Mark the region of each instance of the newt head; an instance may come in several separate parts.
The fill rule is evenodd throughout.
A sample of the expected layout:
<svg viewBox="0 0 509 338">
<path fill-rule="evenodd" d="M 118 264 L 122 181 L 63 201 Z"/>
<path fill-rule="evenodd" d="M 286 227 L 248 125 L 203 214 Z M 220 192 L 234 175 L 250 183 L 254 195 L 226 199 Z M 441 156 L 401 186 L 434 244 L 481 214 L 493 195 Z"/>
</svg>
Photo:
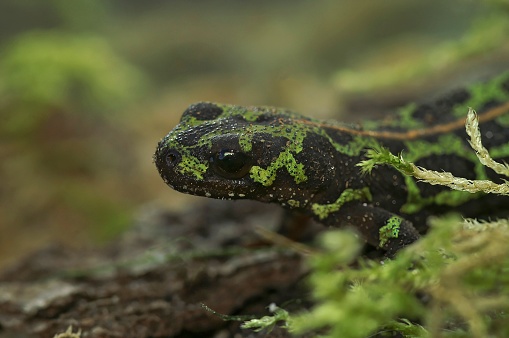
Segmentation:
<svg viewBox="0 0 509 338">
<path fill-rule="evenodd" d="M 203 196 L 224 199 L 254 199 L 265 202 L 275 202 L 295 208 L 304 208 L 316 193 L 327 190 L 336 176 L 333 152 L 326 139 L 315 134 L 313 124 L 302 123 L 303 120 L 311 122 L 312 120 L 285 110 L 269 107 L 246 107 L 209 103 L 198 103 L 191 106 L 185 111 L 179 124 L 165 137 L 159 143 L 153 159 L 162 178 L 169 186 L 178 191 Z"/>
</svg>

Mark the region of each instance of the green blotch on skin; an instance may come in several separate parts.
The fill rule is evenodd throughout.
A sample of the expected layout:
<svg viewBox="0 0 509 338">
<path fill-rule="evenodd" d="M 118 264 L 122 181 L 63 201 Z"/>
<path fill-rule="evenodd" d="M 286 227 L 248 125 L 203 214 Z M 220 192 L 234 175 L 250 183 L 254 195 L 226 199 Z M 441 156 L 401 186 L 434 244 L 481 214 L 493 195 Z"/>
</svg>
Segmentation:
<svg viewBox="0 0 509 338">
<path fill-rule="evenodd" d="M 246 132 L 239 137 L 239 144 L 242 150 L 243 151 L 247 153 L 251 151 L 252 149 L 252 135 L 248 132 Z"/>
<path fill-rule="evenodd" d="M 438 137 L 435 142 L 430 142 L 419 140 L 405 142 L 405 148 L 404 157 L 406 161 L 415 162 L 419 159 L 433 155 L 437 155 L 452 154 L 462 156 L 469 159 L 475 160 L 476 157 L 470 148 L 466 147 L 460 137 L 452 134 L 446 134 Z"/>
<path fill-rule="evenodd" d="M 372 201 L 372 196 L 368 187 L 365 187 L 361 189 L 345 189 L 334 203 L 328 204 L 320 204 L 316 203 L 312 205 L 312 212 L 316 215 L 322 220 L 328 217 L 332 213 L 339 211 L 342 206 L 346 203 L 356 200 L 363 200 Z"/>
<path fill-rule="evenodd" d="M 416 129 L 424 127 L 423 121 L 415 118 L 413 115 L 418 104 L 412 103 L 399 109 L 396 115 L 400 118 L 395 120 L 395 126 L 404 128 L 409 129 Z"/>
<path fill-rule="evenodd" d="M 277 175 L 277 170 L 281 168 L 285 167 L 289 174 L 293 177 L 296 184 L 304 183 L 307 179 L 304 168 L 304 165 L 300 163 L 297 163 L 291 152 L 288 149 L 283 152 L 279 154 L 278 158 L 274 161 L 265 169 L 259 166 L 253 166 L 250 170 L 250 176 L 254 181 L 263 185 L 268 186 L 272 185 Z"/>
<path fill-rule="evenodd" d="M 289 124 L 275 123 L 277 124 L 264 125 L 252 124 L 246 127 L 241 127 L 241 129 L 234 129 L 229 132 L 239 134 L 239 145 L 244 152 L 248 152 L 252 150 L 252 144 L 254 135 L 268 134 L 273 137 L 283 137 L 289 140 L 286 148 L 295 153 L 300 153 L 303 149 L 303 142 L 306 137 L 307 133 L 315 133 L 314 127 L 297 123 L 295 124 Z M 264 110 L 261 108 L 252 108 L 255 110 L 250 110 L 245 108 L 233 106 L 229 108 L 225 105 L 227 112 L 223 115 L 233 116 L 240 115 L 245 121 L 252 122 L 256 120 Z M 289 115 L 296 119 L 301 119 L 304 118 L 297 114 L 292 114 L 283 110 L 272 108 L 264 108 L 271 110 L 270 114 L 284 114 Z M 211 134 L 207 134 L 207 139 L 211 139 Z"/>
<path fill-rule="evenodd" d="M 303 123 L 281 124 L 261 125 L 253 124 L 241 130 L 231 130 L 232 133 L 239 132 L 240 136 L 239 141 L 242 150 L 246 152 L 251 152 L 253 136 L 265 133 L 275 137 L 285 137 L 288 141 L 287 148 L 294 153 L 300 153 L 303 149 L 303 143 L 307 135 L 317 135 L 326 138 L 330 144 L 332 144 L 337 151 L 348 156 L 358 156 L 364 148 L 377 146 L 378 142 L 373 138 L 356 135 L 353 140 L 345 144 L 336 142 L 328 135 L 324 128 L 320 127 L 321 121 L 306 118 L 298 114 L 289 112 L 283 109 L 269 108 L 255 108 L 251 110 L 241 107 L 229 106 L 225 105 L 223 108 L 226 112 L 221 116 L 232 115 L 241 115 L 245 121 L 255 121 L 265 109 L 269 109 L 271 114 L 281 114 L 284 116 L 289 116 L 297 121 L 302 119 L 312 122 L 318 122 L 318 125 Z M 334 127 L 334 123 L 329 126 Z"/>
<path fill-rule="evenodd" d="M 453 109 L 453 115 L 457 117 L 464 117 L 468 111 L 469 107 L 476 109 L 481 109 L 488 101 L 502 102 L 509 100 L 509 94 L 502 86 L 503 82 L 509 78 L 509 73 L 505 73 L 487 82 L 476 83 L 467 88 L 471 97 L 464 103 L 456 105 Z M 391 119 L 388 121 L 368 121 L 363 124 L 364 128 L 370 130 L 375 130 L 383 126 L 389 126 L 407 129 L 416 129 L 424 127 L 423 120 L 417 119 L 413 116 L 416 106 L 414 102 L 398 110 L 396 115 L 398 118 Z M 509 126 L 509 116 L 504 115 L 497 118 L 497 122 L 504 126 Z"/>
<path fill-rule="evenodd" d="M 349 143 L 343 144 L 335 142 L 322 130 L 322 134 L 329 139 L 329 141 L 334 147 L 337 151 L 345 155 L 350 156 L 358 156 L 364 149 L 369 148 L 374 148 L 379 147 L 379 143 L 374 138 L 357 135 Z"/>
<path fill-rule="evenodd" d="M 413 115 L 417 106 L 415 103 L 411 103 L 399 109 L 395 114 L 393 118 L 386 120 L 379 121 L 375 120 L 366 121 L 361 124 L 367 130 L 376 130 L 382 127 L 394 127 L 408 129 L 416 129 L 425 127 L 423 121 L 416 119 Z"/>
<path fill-rule="evenodd" d="M 255 124 L 243 125 L 238 128 L 231 128 L 226 132 L 239 135 L 239 145 L 242 150 L 247 153 L 251 151 L 253 146 L 253 138 L 257 135 L 267 134 L 274 138 L 282 137 L 288 140 L 285 151 L 281 153 L 286 157 L 286 167 L 294 178 L 297 184 L 307 180 L 303 166 L 296 163 L 291 154 L 299 154 L 303 149 L 304 140 L 311 135 L 323 137 L 340 153 L 349 156 L 358 156 L 365 148 L 379 146 L 378 142 L 373 138 L 356 135 L 348 144 L 335 142 L 321 125 L 321 121 L 306 118 L 299 114 L 290 112 L 284 109 L 279 109 L 271 107 L 245 107 L 217 104 L 224 112 L 213 121 L 202 121 L 190 116 L 181 122 L 172 133 L 178 134 L 194 127 L 207 124 L 214 124 L 219 119 L 235 116 L 241 116 L 244 121 L 255 122 L 262 114 L 277 115 L 295 120 L 297 123 L 283 123 L 276 119 L 273 123 L 266 125 Z M 282 167 L 282 159 L 280 155 L 278 159 L 279 163 L 275 163 L 266 169 L 255 167 L 251 172 L 252 177 L 255 181 L 269 187 L 275 179 L 275 175 L 278 168 Z M 220 127 L 216 130 L 207 133 L 205 137 L 200 138 L 197 144 L 188 148 L 204 147 L 211 149 L 214 136 L 226 133 Z M 174 146 L 178 147 L 178 143 L 173 139 L 166 144 L 176 142 Z M 309 123 L 300 123 L 299 120 L 311 122 Z M 197 168 L 198 173 L 204 168 Z M 193 170 L 186 170 L 186 172 L 193 172 Z M 334 123 L 329 126 L 334 127 Z"/>
<path fill-rule="evenodd" d="M 178 128 L 184 130 L 199 125 L 203 123 L 203 121 L 195 118 L 196 117 L 190 116 L 188 117 L 187 117 L 185 121 L 181 121 L 179 125 L 182 125 L 182 128 Z"/>
<path fill-rule="evenodd" d="M 184 175 L 192 175 L 196 177 L 196 179 L 201 180 L 203 179 L 203 175 L 208 168 L 208 164 L 206 161 L 205 163 L 201 161 L 197 158 L 193 156 L 187 155 L 183 155 L 181 161 L 178 165 L 180 173 Z"/>
<path fill-rule="evenodd" d="M 254 122 L 259 117 L 261 112 L 268 110 L 270 110 L 273 114 L 277 114 L 280 110 L 280 109 L 269 107 L 254 107 L 251 109 L 247 107 L 240 106 L 236 106 L 224 104 L 218 104 L 216 105 L 223 109 L 223 113 L 217 118 L 221 118 L 224 115 L 241 116 L 246 121 L 250 122 Z"/>
<path fill-rule="evenodd" d="M 391 239 L 396 238 L 398 238 L 399 234 L 400 226 L 403 221 L 402 217 L 396 216 L 391 216 L 386 222 L 384 226 L 379 229 L 379 246 L 382 247 Z"/>
</svg>

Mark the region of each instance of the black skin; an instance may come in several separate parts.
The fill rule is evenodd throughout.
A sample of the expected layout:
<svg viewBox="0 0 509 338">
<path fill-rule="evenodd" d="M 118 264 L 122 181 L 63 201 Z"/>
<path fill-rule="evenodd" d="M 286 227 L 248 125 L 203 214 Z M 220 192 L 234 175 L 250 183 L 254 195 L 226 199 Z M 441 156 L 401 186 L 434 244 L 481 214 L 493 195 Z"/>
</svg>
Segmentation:
<svg viewBox="0 0 509 338">
<path fill-rule="evenodd" d="M 455 208 L 443 205 L 430 205 L 415 213 L 405 215 L 400 209 L 407 202 L 408 191 L 403 175 L 391 167 L 379 166 L 368 175 L 362 175 L 357 163 L 365 159 L 364 150 L 357 156 L 349 156 L 339 153 L 326 138 L 315 134 L 308 134 L 303 143 L 303 151 L 294 155 L 296 161 L 303 164 L 309 179 L 298 185 L 285 168 L 278 169 L 277 178 L 272 185 L 267 187 L 253 181 L 248 170 L 253 166 L 268 167 L 286 146 L 287 140 L 282 137 L 275 137 L 266 132 L 253 136 L 252 151 L 244 152 L 239 145 L 239 135 L 234 131 L 254 123 L 269 127 L 275 125 L 288 125 L 310 120 L 300 117 L 297 122 L 294 115 L 275 114 L 269 109 L 258 109 L 264 113 L 254 122 L 245 121 L 241 116 L 228 117 L 223 120 L 216 120 L 223 108 L 211 103 L 200 103 L 187 108 L 182 120 L 191 115 L 202 121 L 211 121 L 211 124 L 183 128 L 170 134 L 159 143 L 154 158 L 159 172 L 166 183 L 176 190 L 197 195 L 223 199 L 250 199 L 281 204 L 283 207 L 301 212 L 328 226 L 354 226 L 369 244 L 376 246 L 380 244 L 379 231 L 389 218 L 397 215 L 403 218 L 398 237 L 390 239 L 382 248 L 390 254 L 415 241 L 427 230 L 426 220 L 428 216 L 457 211 L 468 217 L 490 215 L 499 210 L 508 210 L 509 198 L 497 196 L 480 196 Z M 451 171 L 456 176 L 474 179 L 473 163 L 455 155 L 435 155 L 420 159 L 416 164 L 430 169 Z M 422 105 L 415 110 L 415 118 L 425 118 L 431 126 L 448 122 L 452 119 L 447 112 L 460 101 L 468 99 L 468 93 L 458 92 L 431 105 Z M 333 203 L 345 189 L 360 189 L 368 186 L 372 196 L 372 200 L 356 200 L 347 203 L 324 219 L 320 219 L 311 208 L 314 203 L 323 204 Z M 182 173 L 177 169 L 182 157 L 178 149 L 168 146 L 168 138 L 176 133 L 179 144 L 190 149 L 193 156 L 210 163 L 201 180 L 192 175 Z M 485 140 L 485 147 L 496 146 L 509 141 L 509 132 L 490 119 L 481 125 L 482 131 L 496 133 L 497 137 Z M 215 137 L 212 148 L 202 147 L 192 147 L 203 134 L 219 129 L 225 130 L 222 134 Z M 404 151 L 404 140 L 379 137 L 376 141 L 396 154 Z M 344 144 L 352 139 L 352 134 L 325 127 L 329 136 L 336 142 Z M 422 196 L 431 196 L 449 188 L 418 183 Z M 461 136 L 468 148 L 467 135 L 462 127 L 447 132 Z M 500 182 L 502 178 L 487 168 L 488 176 Z M 498 102 L 492 102 L 477 113 L 481 114 L 492 106 L 496 106 Z M 428 141 L 432 141 L 438 137 L 434 134 L 424 137 Z M 395 131 L 394 127 L 386 127 L 382 124 L 380 130 Z M 289 199 L 299 202 L 297 206 L 287 204 Z M 500 159 L 509 162 L 509 157 Z"/>
</svg>

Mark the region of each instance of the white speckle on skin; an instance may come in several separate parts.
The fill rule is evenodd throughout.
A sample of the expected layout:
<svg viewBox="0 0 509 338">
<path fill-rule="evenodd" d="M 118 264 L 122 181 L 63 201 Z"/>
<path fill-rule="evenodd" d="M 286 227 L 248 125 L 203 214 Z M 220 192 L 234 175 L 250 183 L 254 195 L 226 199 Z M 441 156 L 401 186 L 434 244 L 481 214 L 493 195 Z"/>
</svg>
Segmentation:
<svg viewBox="0 0 509 338">
<path fill-rule="evenodd" d="M 205 196 L 207 197 L 211 197 L 211 194 L 209 192 L 205 192 Z"/>
</svg>

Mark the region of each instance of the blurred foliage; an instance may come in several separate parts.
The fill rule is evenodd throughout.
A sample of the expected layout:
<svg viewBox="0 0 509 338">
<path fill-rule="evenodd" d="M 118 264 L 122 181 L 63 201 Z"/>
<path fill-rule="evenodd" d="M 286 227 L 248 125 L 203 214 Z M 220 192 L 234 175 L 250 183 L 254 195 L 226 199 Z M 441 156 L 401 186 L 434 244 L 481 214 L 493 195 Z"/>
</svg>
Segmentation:
<svg viewBox="0 0 509 338">
<path fill-rule="evenodd" d="M 457 216 L 432 221 L 432 230 L 421 240 L 398 253 L 395 259 L 382 262 L 366 261 L 358 268 L 353 268 L 350 264 L 360 249 L 357 237 L 348 232 L 340 231 L 326 233 L 321 240 L 321 246 L 325 251 L 310 258 L 313 271 L 309 278 L 317 305 L 307 313 L 303 313 L 290 319 L 290 329 L 297 333 L 302 333 L 310 330 L 325 329 L 327 333 L 322 337 L 364 337 L 377 332 L 398 332 L 404 337 L 506 337 L 509 333 L 506 314 L 509 310 L 509 280 L 505 272 L 509 269 L 509 248 L 506 244 L 509 239 L 508 221 L 492 223 L 470 223 L 467 227 Z"/>
<path fill-rule="evenodd" d="M 110 9 L 111 1 L 93 0 L 75 0 L 71 1 L 63 0 L 51 0 L 50 2 L 54 11 L 61 21 L 64 27 L 80 31 L 100 31 L 105 27 L 111 14 Z M 31 6 L 36 5 L 36 0 L 32 0 Z"/>
<path fill-rule="evenodd" d="M 103 39 L 96 37 L 82 36 L 56 32 L 36 32 L 20 36 L 4 48 L 0 62 L 0 99 L 3 106 L 9 108 L 3 110 L 1 132 L 24 134 L 32 132 L 50 112 L 51 108 L 69 108 L 69 113 L 110 113 L 140 98 L 144 80 L 138 72 L 115 54 Z"/>
<path fill-rule="evenodd" d="M 363 69 L 341 69 L 334 75 L 332 80 L 334 85 L 339 91 L 368 92 L 399 86 L 416 81 L 432 74 L 445 73 L 454 69 L 469 60 L 477 58 L 483 58 L 490 53 L 500 53 L 502 49 L 507 53 L 509 49 L 509 22 L 507 13 L 502 12 L 489 15 L 478 19 L 464 36 L 456 40 L 446 41 L 432 47 L 427 46 L 430 50 L 422 50 L 412 58 L 401 59 L 399 63 L 394 63 L 380 67 L 386 60 L 382 58 L 367 60 L 363 65 Z M 393 44 L 389 47 L 393 50 L 397 50 L 402 47 L 397 47 Z M 400 44 L 406 44 L 408 41 L 400 41 Z"/>
<path fill-rule="evenodd" d="M 0 61 L 0 136 L 3 142 L 0 146 L 1 176 L 5 178 L 0 194 L 0 224 L 21 226 L 56 227 L 65 233 L 74 232 L 86 235 L 90 228 L 100 237 L 117 232 L 128 224 L 132 213 L 130 209 L 138 199 L 132 189 L 137 183 L 128 188 L 123 183 L 132 180 L 135 158 L 133 154 L 122 150 L 131 142 L 128 135 L 118 127 L 119 117 L 114 116 L 140 98 L 145 89 L 146 80 L 135 68 L 124 61 L 100 38 L 52 31 L 29 33 L 19 36 L 3 48 Z"/>
</svg>

